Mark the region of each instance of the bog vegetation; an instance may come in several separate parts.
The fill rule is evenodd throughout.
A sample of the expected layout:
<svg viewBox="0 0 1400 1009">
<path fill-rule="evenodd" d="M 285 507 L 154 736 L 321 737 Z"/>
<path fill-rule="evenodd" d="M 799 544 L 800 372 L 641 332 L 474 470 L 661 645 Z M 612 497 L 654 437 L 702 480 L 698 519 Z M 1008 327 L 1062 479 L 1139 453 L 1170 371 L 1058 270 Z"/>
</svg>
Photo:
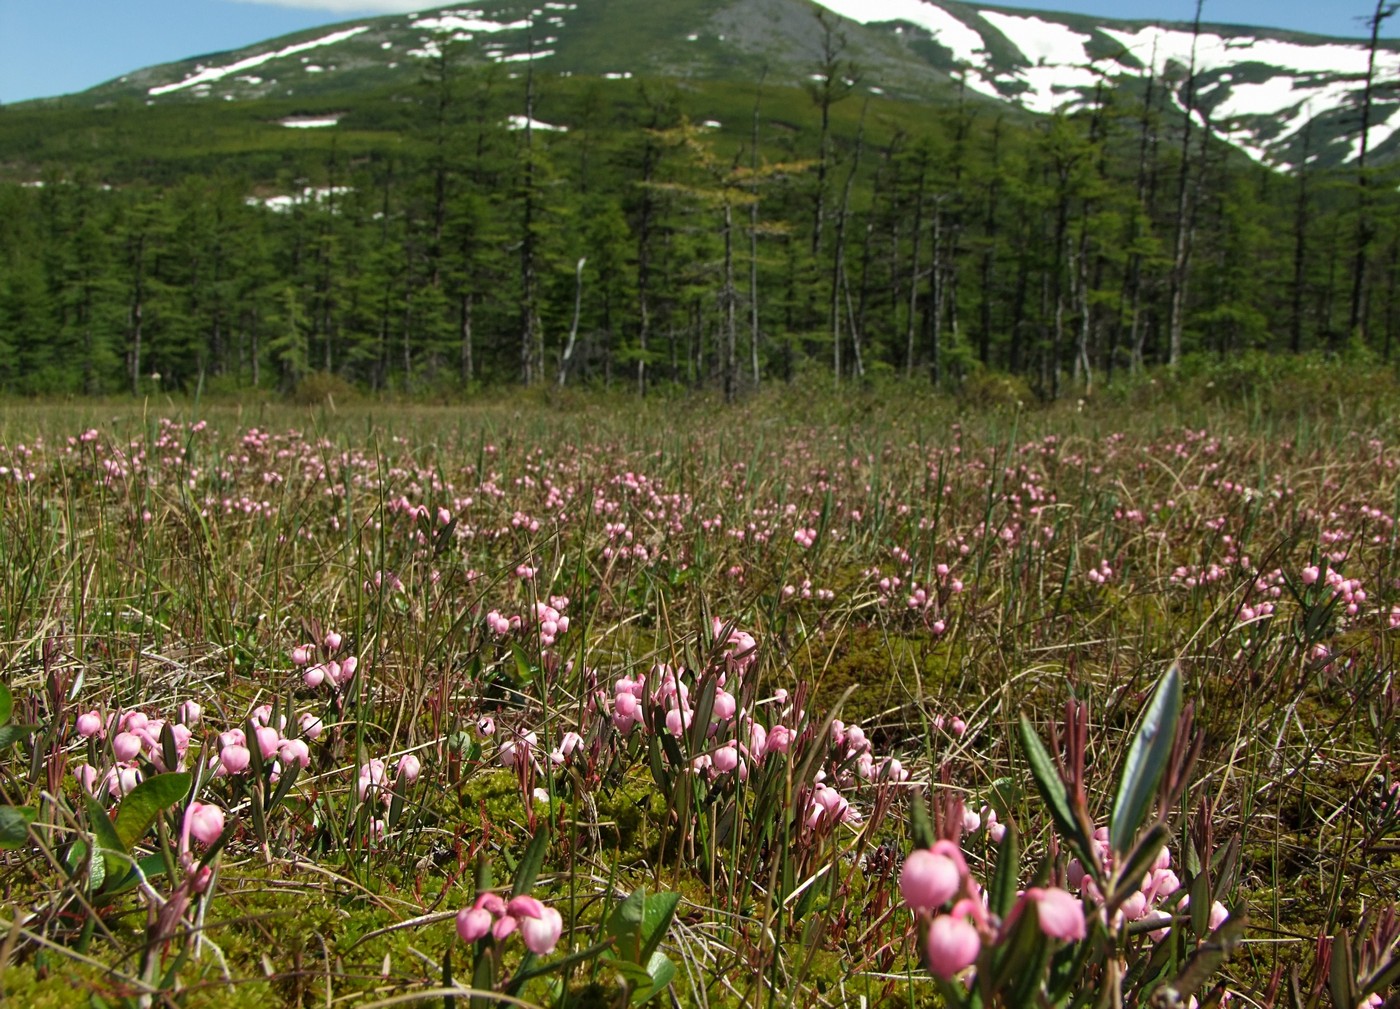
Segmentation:
<svg viewBox="0 0 1400 1009">
<path fill-rule="evenodd" d="M 521 1005 L 848 1006 L 1395 1005 L 1398 790 L 1397 392 L 1393 381 L 1332 366 L 1269 376 L 1158 377 L 1075 407 L 974 406 L 899 386 L 814 397 L 809 388 L 774 389 L 741 405 L 531 395 L 464 408 L 176 404 L 143 412 L 113 401 L 7 410 L 0 419 L 0 619 L 4 685 L 0 692 L 0 985 L 13 1005 Z"/>
</svg>

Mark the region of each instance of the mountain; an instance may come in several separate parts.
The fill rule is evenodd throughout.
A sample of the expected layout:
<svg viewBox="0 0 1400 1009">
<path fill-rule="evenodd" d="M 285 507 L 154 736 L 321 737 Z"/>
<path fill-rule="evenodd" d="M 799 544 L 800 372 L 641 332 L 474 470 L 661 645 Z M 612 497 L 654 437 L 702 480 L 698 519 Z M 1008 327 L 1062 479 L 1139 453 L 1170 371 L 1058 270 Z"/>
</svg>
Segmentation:
<svg viewBox="0 0 1400 1009">
<path fill-rule="evenodd" d="M 1190 25 L 1121 21 L 931 0 L 671 0 L 582 0 L 529 4 L 486 0 L 476 3 L 346 22 L 229 52 L 141 69 L 80 96 L 96 103 L 127 96 L 153 103 L 342 97 L 348 110 L 357 89 L 407 84 L 420 78 L 428 61 L 445 57 L 467 63 L 500 63 L 517 73 L 527 61 L 542 73 L 619 78 L 653 76 L 751 81 L 764 72 L 773 83 L 801 83 L 812 75 L 822 56 L 824 29 L 813 13 L 822 9 L 842 42 L 841 58 L 857 68 L 858 87 L 909 101 L 947 100 L 960 85 L 974 98 L 1038 114 L 1088 104 L 1099 86 L 1166 84 L 1181 104 L 1191 65 L 1198 118 L 1256 161 L 1285 170 L 1307 161 L 1329 166 L 1354 161 L 1360 152 L 1358 113 L 1370 55 L 1364 42 L 1237 26 L 1203 25 L 1194 40 Z M 1369 149 L 1378 163 L 1400 154 L 1400 42 L 1386 40 L 1377 54 Z M 333 126 L 342 115 L 289 118 L 287 126 Z"/>
</svg>

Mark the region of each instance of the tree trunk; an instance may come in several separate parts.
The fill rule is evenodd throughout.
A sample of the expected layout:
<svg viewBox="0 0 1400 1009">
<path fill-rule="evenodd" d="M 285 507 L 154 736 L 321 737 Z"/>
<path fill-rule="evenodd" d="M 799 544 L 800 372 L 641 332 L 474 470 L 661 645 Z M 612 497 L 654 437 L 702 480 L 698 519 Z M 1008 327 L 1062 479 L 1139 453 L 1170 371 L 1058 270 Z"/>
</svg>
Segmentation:
<svg viewBox="0 0 1400 1009">
<path fill-rule="evenodd" d="M 1169 302 L 1168 338 L 1169 342 L 1169 366 L 1175 368 L 1179 366 L 1181 356 L 1184 325 L 1186 288 L 1190 253 L 1190 228 L 1188 224 L 1190 195 L 1190 143 L 1195 107 L 1195 90 L 1194 86 L 1196 47 L 1199 36 L 1201 14 L 1204 0 L 1196 0 L 1193 24 L 1191 56 L 1185 83 L 1181 154 L 1181 163 L 1179 172 L 1175 224 L 1175 240 Z"/>
</svg>

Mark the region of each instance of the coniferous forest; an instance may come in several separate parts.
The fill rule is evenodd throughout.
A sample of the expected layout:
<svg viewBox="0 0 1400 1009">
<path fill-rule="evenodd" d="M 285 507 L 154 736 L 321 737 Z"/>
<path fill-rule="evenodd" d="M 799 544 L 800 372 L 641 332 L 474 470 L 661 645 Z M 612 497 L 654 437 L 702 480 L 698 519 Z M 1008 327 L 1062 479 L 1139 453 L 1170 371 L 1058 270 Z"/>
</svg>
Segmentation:
<svg viewBox="0 0 1400 1009">
<path fill-rule="evenodd" d="M 804 89 L 765 83 L 585 79 L 467 62 L 446 45 L 412 87 L 344 99 L 146 106 L 132 99 L 94 106 L 61 100 L 0 109 L 5 160 L 0 213 L 0 389 L 16 395 L 295 388 L 309 381 L 410 394 L 451 393 L 499 383 L 709 387 L 732 397 L 760 383 L 823 372 L 845 378 L 898 373 L 952 386 L 980 372 L 1009 373 L 1044 398 L 1084 391 L 1129 369 L 1247 351 L 1394 354 L 1400 327 L 1400 225 L 1393 165 L 1315 159 L 1287 172 L 1261 166 L 1212 136 L 1186 73 L 1129 87 L 1107 79 L 1085 105 L 1044 118 L 1006 108 L 949 85 L 944 102 L 918 105 L 879 97 L 832 30 Z M 278 119 L 331 111 L 344 119 L 332 129 L 287 130 Z M 1373 114 L 1369 99 L 1354 111 L 1358 137 Z"/>
</svg>

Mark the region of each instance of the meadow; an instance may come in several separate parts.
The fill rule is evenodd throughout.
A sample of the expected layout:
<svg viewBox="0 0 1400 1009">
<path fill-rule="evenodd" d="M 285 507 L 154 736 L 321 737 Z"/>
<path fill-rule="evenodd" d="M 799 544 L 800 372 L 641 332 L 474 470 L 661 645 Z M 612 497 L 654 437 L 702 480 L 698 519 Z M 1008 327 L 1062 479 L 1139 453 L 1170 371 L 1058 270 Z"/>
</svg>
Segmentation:
<svg viewBox="0 0 1400 1009">
<path fill-rule="evenodd" d="M 972 402 L 899 384 L 833 392 L 786 385 L 730 407 L 705 397 L 612 398 L 600 393 L 495 395 L 466 405 L 90 401 L 0 404 L 0 989 L 24 1006 L 1138 1006 L 1397 1006 L 1400 969 L 1397 637 L 1400 633 L 1400 388 L 1382 372 L 1336 366 L 1262 386 L 1238 376 L 1147 380 L 1083 403 Z"/>
</svg>

